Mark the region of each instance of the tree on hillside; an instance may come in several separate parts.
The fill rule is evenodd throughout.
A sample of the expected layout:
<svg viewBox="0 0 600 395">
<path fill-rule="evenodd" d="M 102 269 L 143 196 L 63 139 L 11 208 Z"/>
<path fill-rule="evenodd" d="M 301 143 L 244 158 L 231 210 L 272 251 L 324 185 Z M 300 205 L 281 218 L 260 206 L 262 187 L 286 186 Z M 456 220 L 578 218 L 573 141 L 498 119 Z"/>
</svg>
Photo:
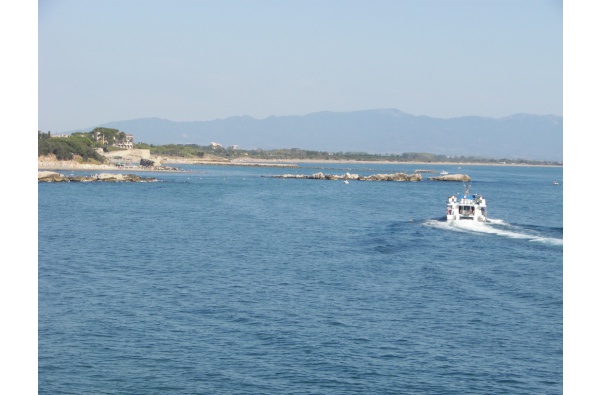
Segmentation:
<svg viewBox="0 0 600 395">
<path fill-rule="evenodd" d="M 96 141 L 100 141 L 107 145 L 114 145 L 120 142 L 124 142 L 126 138 L 126 134 L 116 129 L 98 127 L 93 129 L 90 133 L 95 139 Z"/>
</svg>

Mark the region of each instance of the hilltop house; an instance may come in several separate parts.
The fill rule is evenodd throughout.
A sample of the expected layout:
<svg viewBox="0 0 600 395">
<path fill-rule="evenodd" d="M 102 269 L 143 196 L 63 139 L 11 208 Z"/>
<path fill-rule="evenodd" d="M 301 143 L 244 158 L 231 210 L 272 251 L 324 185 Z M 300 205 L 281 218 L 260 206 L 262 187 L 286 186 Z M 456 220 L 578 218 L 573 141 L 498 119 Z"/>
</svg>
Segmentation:
<svg viewBox="0 0 600 395">
<path fill-rule="evenodd" d="M 134 136 L 131 134 L 125 134 L 121 133 L 121 136 L 125 136 L 124 138 L 113 140 L 112 146 L 130 150 L 134 149 Z M 104 132 L 100 131 L 94 131 L 93 136 L 97 142 L 105 145 L 109 143 L 109 141 L 106 136 Z"/>
<path fill-rule="evenodd" d="M 125 140 L 121 140 L 114 144 L 114 146 L 121 148 L 127 149 L 128 150 L 132 150 L 134 146 L 134 144 L 133 140 L 134 136 L 131 134 L 126 134 L 126 136 Z"/>
</svg>

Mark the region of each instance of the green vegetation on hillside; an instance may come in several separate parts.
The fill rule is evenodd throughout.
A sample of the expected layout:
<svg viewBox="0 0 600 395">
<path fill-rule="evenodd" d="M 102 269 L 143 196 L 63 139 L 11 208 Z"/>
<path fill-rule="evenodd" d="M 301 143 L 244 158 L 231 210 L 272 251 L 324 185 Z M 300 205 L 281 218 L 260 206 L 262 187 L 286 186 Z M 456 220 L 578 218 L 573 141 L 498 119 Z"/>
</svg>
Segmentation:
<svg viewBox="0 0 600 395">
<path fill-rule="evenodd" d="M 452 156 L 415 152 L 411 152 L 400 154 L 371 154 L 364 152 L 331 152 L 297 149 L 299 148 L 264 150 L 260 149 L 248 150 L 226 148 L 219 146 L 203 146 L 196 144 L 177 144 L 157 145 L 142 143 L 136 143 L 133 148 L 150 150 L 151 155 L 195 159 L 200 159 L 208 155 L 212 155 L 229 159 L 246 158 L 270 160 L 301 160 L 305 159 L 323 161 L 335 160 L 413 162 L 434 163 L 446 162 L 455 163 L 495 163 L 541 165 L 555 165 L 562 166 L 562 162 L 548 161 L 535 161 L 520 159 L 512 159 L 500 158 L 496 159 L 468 156 Z M 101 147 L 104 152 L 122 149 L 112 146 L 125 140 L 126 134 L 116 129 L 102 128 L 96 128 L 90 132 L 77 132 L 68 137 L 52 137 L 50 132 L 46 133 L 38 132 L 38 156 L 53 154 L 60 160 L 71 160 L 76 156 L 81 156 L 85 162 L 93 161 L 103 163 L 106 159 L 96 151 Z"/>
<path fill-rule="evenodd" d="M 58 160 L 72 160 L 76 156 L 80 156 L 85 162 L 96 161 L 102 163 L 106 159 L 95 150 L 102 146 L 89 137 L 81 135 L 65 137 L 51 137 L 50 132 L 44 133 L 38 131 L 38 156 L 44 156 L 54 154 Z"/>
<path fill-rule="evenodd" d="M 126 137 L 126 133 L 122 132 L 117 129 L 99 127 L 94 129 L 90 132 L 77 132 L 72 134 L 72 136 L 80 136 L 89 138 L 95 141 L 102 142 L 102 145 L 107 146 L 111 146 L 120 142 L 125 141 Z"/>
<path fill-rule="evenodd" d="M 563 165 L 559 162 L 547 161 L 535 161 L 520 159 L 508 159 L 504 158 L 496 159 L 468 156 L 452 156 L 413 152 L 398 154 L 390 154 L 384 155 L 361 152 L 332 152 L 304 150 L 298 148 L 265 150 L 260 149 L 252 150 L 231 149 L 222 147 L 202 146 L 195 144 L 180 144 L 156 145 L 141 143 L 137 143 L 134 148 L 149 149 L 152 155 L 186 158 L 202 158 L 206 153 L 229 159 L 246 158 L 276 160 L 300 160 L 305 159 L 326 161 L 333 160 L 411 162 L 438 163 L 442 162 L 459 163 L 496 163 L 542 165 Z"/>
<path fill-rule="evenodd" d="M 58 137 L 52 136 L 50 132 L 46 133 L 38 132 L 38 156 L 42 156 L 54 154 L 58 160 L 71 160 L 78 156 L 82 158 L 84 162 L 95 162 L 104 163 L 106 158 L 97 152 L 99 147 L 105 152 L 123 149 L 114 146 L 126 142 L 126 134 L 116 129 L 98 127 L 89 132 L 76 132 L 67 137 Z"/>
</svg>

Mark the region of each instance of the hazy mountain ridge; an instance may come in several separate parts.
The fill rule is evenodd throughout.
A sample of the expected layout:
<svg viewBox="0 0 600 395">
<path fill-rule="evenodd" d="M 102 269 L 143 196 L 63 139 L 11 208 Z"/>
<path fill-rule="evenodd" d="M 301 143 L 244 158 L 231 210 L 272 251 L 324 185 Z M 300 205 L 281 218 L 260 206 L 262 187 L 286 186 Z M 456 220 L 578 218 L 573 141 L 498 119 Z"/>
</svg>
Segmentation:
<svg viewBox="0 0 600 395">
<path fill-rule="evenodd" d="M 425 152 L 453 156 L 473 156 L 496 158 L 563 161 L 563 116 L 549 115 L 515 114 L 500 118 L 469 116 L 446 119 L 411 115 L 395 109 L 375 109 L 349 112 L 317 112 L 299 116 L 273 116 L 258 120 L 249 116 L 237 116 L 209 121 L 189 121 L 179 122 L 156 118 L 146 118 L 111 122 L 96 126 L 115 128 L 126 133 L 134 134 L 135 141 L 158 145 L 167 144 L 192 144 L 207 145 L 211 142 L 217 142 L 225 146 L 237 145 L 240 149 L 255 149 L 298 148 L 310 150 L 337 152 L 363 152 L 385 154 L 399 154 L 407 152 Z M 89 131 L 92 127 L 83 130 Z"/>
</svg>

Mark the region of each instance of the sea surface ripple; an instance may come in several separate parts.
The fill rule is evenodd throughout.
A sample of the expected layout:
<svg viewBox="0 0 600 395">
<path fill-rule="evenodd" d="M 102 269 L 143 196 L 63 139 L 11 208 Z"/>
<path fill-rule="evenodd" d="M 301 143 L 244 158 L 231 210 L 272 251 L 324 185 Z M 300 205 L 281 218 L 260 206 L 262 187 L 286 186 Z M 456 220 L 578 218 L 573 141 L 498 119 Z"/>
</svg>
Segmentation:
<svg viewBox="0 0 600 395">
<path fill-rule="evenodd" d="M 460 169 L 431 165 L 432 169 L 466 173 L 472 176 L 471 191 L 488 199 L 490 224 L 448 224 L 444 218 L 446 196 L 464 191 L 463 184 L 426 181 L 415 183 L 391 182 L 350 182 L 269 178 L 291 169 L 202 166 L 188 166 L 186 173 L 156 174 L 161 183 L 40 183 L 38 189 L 39 312 L 38 365 L 39 394 L 562 394 L 562 168 L 464 166 Z M 366 165 L 327 165 L 327 172 L 373 174 Z M 387 172 L 414 172 L 414 165 L 376 165 Z M 319 171 L 305 166 L 293 171 L 309 174 Z"/>
</svg>

